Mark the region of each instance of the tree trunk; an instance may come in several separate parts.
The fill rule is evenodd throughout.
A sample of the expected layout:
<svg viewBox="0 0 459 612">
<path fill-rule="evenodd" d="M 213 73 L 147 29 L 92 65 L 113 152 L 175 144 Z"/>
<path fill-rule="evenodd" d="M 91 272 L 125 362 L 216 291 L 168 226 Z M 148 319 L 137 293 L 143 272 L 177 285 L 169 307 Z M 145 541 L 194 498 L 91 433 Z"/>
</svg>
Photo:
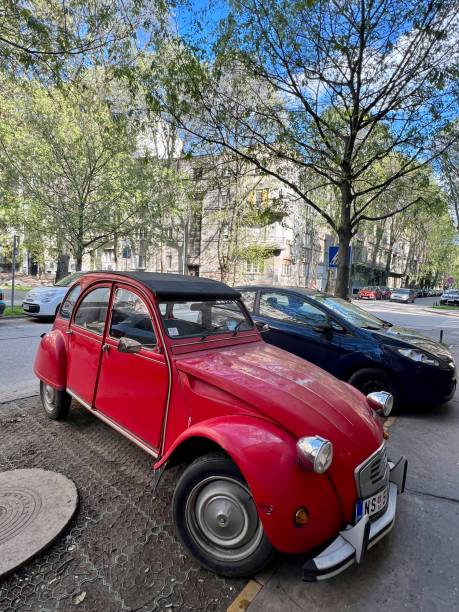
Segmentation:
<svg viewBox="0 0 459 612">
<path fill-rule="evenodd" d="M 350 264 L 349 257 L 349 248 L 352 235 L 350 212 L 351 214 L 352 197 L 351 186 L 348 180 L 344 180 L 341 185 L 340 189 L 341 193 L 341 222 L 338 230 L 339 246 L 337 261 L 337 274 L 335 288 L 335 295 L 344 299 L 349 299 Z M 346 167 L 342 169 L 346 172 Z"/>
<path fill-rule="evenodd" d="M 56 283 L 63 278 L 69 273 L 69 255 L 59 252 L 57 261 L 57 265 L 55 281 Z"/>
<path fill-rule="evenodd" d="M 82 251 L 78 251 L 76 255 L 76 271 L 81 271 L 82 269 L 82 261 L 83 255 Z"/>
</svg>

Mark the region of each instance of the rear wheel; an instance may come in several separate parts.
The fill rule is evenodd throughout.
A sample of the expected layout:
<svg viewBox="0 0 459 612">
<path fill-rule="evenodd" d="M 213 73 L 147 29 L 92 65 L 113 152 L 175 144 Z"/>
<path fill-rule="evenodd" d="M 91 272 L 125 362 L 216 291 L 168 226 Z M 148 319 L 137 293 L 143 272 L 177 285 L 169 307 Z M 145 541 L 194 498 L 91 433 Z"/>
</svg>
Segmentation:
<svg viewBox="0 0 459 612">
<path fill-rule="evenodd" d="M 67 415 L 71 404 L 71 397 L 65 390 L 58 390 L 48 385 L 41 381 L 40 384 L 40 394 L 43 407 L 48 417 L 54 420 L 64 419 Z"/>
<path fill-rule="evenodd" d="M 213 453 L 198 458 L 187 468 L 177 484 L 173 501 L 173 510 L 175 523 L 184 544 L 204 567 L 219 574 L 232 577 L 244 577 L 257 573 L 274 557 L 275 551 L 264 533 L 253 498 L 247 485 L 233 461 L 223 453 Z"/>
<path fill-rule="evenodd" d="M 400 395 L 396 384 L 392 377 L 386 372 L 377 368 L 364 368 L 356 372 L 349 378 L 348 382 L 359 390 L 365 395 L 378 391 L 385 391 L 389 393 L 393 396 L 394 404 L 394 409 L 398 407 L 400 399 Z"/>
</svg>

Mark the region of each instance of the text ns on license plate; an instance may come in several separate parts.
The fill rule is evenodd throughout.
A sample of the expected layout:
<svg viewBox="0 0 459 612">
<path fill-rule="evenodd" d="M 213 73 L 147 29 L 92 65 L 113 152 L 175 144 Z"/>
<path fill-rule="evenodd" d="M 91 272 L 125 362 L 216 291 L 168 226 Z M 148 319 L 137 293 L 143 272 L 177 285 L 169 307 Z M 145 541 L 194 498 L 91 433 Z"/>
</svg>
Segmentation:
<svg viewBox="0 0 459 612">
<path fill-rule="evenodd" d="M 372 496 L 365 499 L 361 499 L 357 502 L 356 513 L 356 521 L 360 520 L 365 513 L 370 517 L 384 509 L 387 503 L 388 499 L 388 487 L 385 488 Z"/>
</svg>

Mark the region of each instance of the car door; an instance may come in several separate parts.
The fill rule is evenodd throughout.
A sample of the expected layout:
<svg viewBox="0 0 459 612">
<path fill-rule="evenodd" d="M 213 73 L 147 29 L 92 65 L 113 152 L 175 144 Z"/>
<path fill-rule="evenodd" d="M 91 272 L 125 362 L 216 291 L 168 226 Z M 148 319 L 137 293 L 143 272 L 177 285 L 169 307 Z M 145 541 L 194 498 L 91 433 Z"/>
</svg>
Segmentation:
<svg viewBox="0 0 459 612">
<path fill-rule="evenodd" d="M 121 284 L 116 284 L 103 350 L 95 403 L 96 409 L 152 448 L 159 449 L 163 421 L 169 386 L 169 370 L 164 354 L 160 349 L 157 332 L 151 310 L 144 296 L 134 288 Z M 141 347 L 138 353 L 126 353 L 119 350 L 120 338 L 127 338 L 139 342 Z"/>
<path fill-rule="evenodd" d="M 338 364 L 340 348 L 337 339 L 338 333 L 333 330 L 329 333 L 317 331 L 313 327 L 330 323 L 327 313 L 313 305 L 306 299 L 297 294 L 273 290 L 260 291 L 257 316 L 253 318 L 269 324 L 269 331 L 263 333 L 263 338 L 269 343 L 284 349 L 305 359 L 333 373 L 340 369 Z"/>
<path fill-rule="evenodd" d="M 67 387 L 70 392 L 89 407 L 93 407 L 94 394 L 96 386 L 100 357 L 104 334 L 106 317 L 111 293 L 111 283 L 105 283 L 92 288 L 85 293 L 78 305 L 67 331 L 70 335 L 67 371 Z"/>
</svg>

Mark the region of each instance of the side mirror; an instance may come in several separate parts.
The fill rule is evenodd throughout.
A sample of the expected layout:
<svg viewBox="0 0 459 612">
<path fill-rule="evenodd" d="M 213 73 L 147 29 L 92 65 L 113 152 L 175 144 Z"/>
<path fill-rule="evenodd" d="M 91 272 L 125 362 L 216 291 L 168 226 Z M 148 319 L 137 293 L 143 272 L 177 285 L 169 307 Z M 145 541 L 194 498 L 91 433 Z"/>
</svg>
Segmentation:
<svg viewBox="0 0 459 612">
<path fill-rule="evenodd" d="M 325 334 L 330 336 L 333 330 L 332 326 L 328 323 L 322 323 L 324 324 L 319 324 L 315 325 L 312 327 L 313 331 Z"/>
<path fill-rule="evenodd" d="M 259 332 L 261 333 L 269 331 L 270 328 L 268 324 L 261 321 L 255 321 L 255 325 Z"/>
<path fill-rule="evenodd" d="M 119 352 L 125 353 L 134 354 L 140 351 L 142 347 L 141 343 L 128 337 L 124 337 L 120 339 L 117 347 Z"/>
</svg>

